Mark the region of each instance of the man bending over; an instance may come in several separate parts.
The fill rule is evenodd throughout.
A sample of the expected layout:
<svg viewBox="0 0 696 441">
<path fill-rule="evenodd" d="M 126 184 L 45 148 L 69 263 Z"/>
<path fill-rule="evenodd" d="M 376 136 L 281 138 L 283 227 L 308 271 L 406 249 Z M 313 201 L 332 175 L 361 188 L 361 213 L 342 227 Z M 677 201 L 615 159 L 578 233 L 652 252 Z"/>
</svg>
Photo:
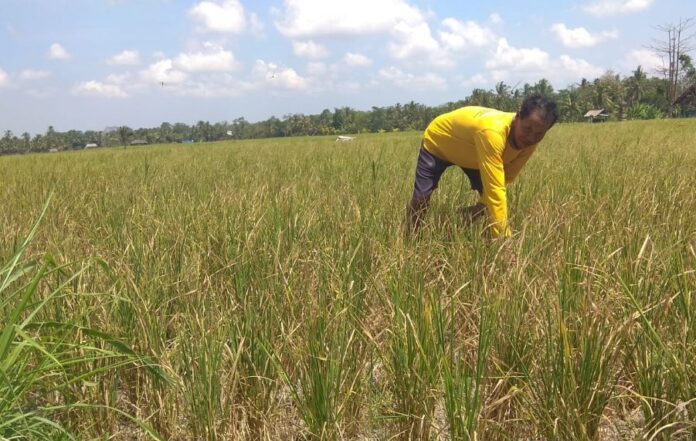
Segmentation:
<svg viewBox="0 0 696 441">
<path fill-rule="evenodd" d="M 430 198 L 446 168 L 453 165 L 460 167 L 469 178 L 472 189 L 478 191 L 480 198 L 478 203 L 463 210 L 471 220 L 481 217 L 486 211 L 490 220 L 490 229 L 493 237 L 510 236 L 510 230 L 507 221 L 506 185 L 515 179 L 549 129 L 556 123 L 558 116 L 556 103 L 542 96 L 536 95 L 525 98 L 518 113 L 510 113 L 482 107 L 468 106 L 440 115 L 431 122 L 425 131 L 417 163 L 413 196 L 408 206 L 408 217 L 413 231 L 417 230 L 427 209 Z"/>
</svg>

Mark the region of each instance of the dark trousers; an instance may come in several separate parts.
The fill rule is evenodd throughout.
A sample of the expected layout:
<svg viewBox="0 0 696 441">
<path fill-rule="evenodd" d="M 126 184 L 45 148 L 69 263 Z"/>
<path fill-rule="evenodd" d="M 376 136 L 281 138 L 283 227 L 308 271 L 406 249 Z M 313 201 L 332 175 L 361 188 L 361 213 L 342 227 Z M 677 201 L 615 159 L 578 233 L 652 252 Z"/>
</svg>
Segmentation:
<svg viewBox="0 0 696 441">
<path fill-rule="evenodd" d="M 414 208 L 426 203 L 430 198 L 432 193 L 437 187 L 441 177 L 446 169 L 454 164 L 439 158 L 429 152 L 421 145 L 416 167 L 414 190 L 411 201 L 411 204 Z M 479 170 L 460 167 L 469 179 L 472 190 L 482 193 L 482 182 Z"/>
</svg>

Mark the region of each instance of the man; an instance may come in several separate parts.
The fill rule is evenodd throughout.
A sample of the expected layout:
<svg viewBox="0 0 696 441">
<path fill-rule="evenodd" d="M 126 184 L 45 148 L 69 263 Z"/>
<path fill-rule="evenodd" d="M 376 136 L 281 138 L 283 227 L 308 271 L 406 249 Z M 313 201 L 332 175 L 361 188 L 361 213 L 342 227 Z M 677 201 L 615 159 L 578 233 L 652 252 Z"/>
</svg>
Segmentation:
<svg viewBox="0 0 696 441">
<path fill-rule="evenodd" d="M 536 94 L 525 99 L 518 113 L 509 113 L 487 108 L 474 106 L 464 107 L 439 116 L 432 121 L 425 131 L 417 163 L 414 190 L 408 209 L 409 219 L 413 230 L 417 229 L 427 208 L 430 198 L 446 168 L 453 165 L 459 166 L 469 178 L 472 188 L 480 194 L 479 204 L 464 209 L 465 214 L 473 220 L 487 212 L 490 219 L 490 229 L 493 237 L 510 236 L 510 230 L 507 221 L 506 185 L 515 179 L 546 133 L 559 118 L 555 102 Z"/>
</svg>

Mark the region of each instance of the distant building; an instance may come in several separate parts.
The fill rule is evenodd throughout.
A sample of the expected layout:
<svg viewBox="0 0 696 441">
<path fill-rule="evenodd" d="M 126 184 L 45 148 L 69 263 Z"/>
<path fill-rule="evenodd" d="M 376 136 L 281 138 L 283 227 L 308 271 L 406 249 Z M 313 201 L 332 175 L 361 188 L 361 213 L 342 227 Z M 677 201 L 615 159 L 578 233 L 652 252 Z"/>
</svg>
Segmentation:
<svg viewBox="0 0 696 441">
<path fill-rule="evenodd" d="M 91 148 L 95 148 L 98 147 L 98 144 L 94 143 L 87 143 L 84 148 L 87 149 Z"/>
<path fill-rule="evenodd" d="M 696 115 L 696 84 L 694 84 L 689 87 L 675 100 L 674 104 L 678 105 L 680 106 L 684 116 Z"/>
<path fill-rule="evenodd" d="M 336 138 L 336 141 L 345 142 L 353 141 L 355 138 L 350 136 L 346 136 L 340 135 Z"/>
<path fill-rule="evenodd" d="M 596 109 L 590 110 L 583 116 L 588 119 L 588 122 L 601 122 L 606 120 L 609 116 L 609 115 L 603 108 L 601 109 Z"/>
<path fill-rule="evenodd" d="M 145 140 L 139 139 L 135 139 L 137 140 L 132 140 L 129 144 L 129 145 L 134 146 L 142 145 L 146 145 L 149 143 Z"/>
</svg>

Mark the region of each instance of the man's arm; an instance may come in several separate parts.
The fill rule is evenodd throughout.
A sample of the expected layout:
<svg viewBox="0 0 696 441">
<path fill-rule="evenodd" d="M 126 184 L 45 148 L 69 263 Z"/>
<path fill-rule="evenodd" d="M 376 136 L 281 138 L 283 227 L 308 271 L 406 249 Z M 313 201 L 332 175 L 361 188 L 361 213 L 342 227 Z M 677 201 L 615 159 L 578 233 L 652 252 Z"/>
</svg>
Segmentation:
<svg viewBox="0 0 696 441">
<path fill-rule="evenodd" d="M 505 146 L 505 140 L 497 133 L 485 130 L 476 134 L 475 140 L 483 189 L 481 202 L 486 205 L 491 221 L 491 233 L 494 238 L 501 236 L 509 237 L 511 234 L 507 224 L 507 209 L 505 179 L 505 172 L 502 157 Z"/>
<path fill-rule="evenodd" d="M 521 170 L 537 148 L 534 146 L 523 149 L 520 153 L 514 160 L 509 163 L 505 165 L 505 182 L 510 183 L 514 181 L 519 174 Z"/>
</svg>

